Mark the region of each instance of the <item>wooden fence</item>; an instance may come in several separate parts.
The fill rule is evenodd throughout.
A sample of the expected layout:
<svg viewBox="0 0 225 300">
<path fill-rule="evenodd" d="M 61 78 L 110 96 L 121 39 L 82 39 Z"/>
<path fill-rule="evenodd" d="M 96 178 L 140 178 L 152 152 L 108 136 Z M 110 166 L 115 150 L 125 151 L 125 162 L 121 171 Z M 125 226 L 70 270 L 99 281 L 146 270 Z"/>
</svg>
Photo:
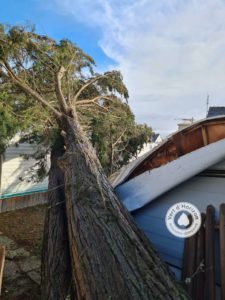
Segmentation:
<svg viewBox="0 0 225 300">
<path fill-rule="evenodd" d="M 29 194 L 19 196 L 6 198 L 0 199 L 0 213 L 4 212 L 11 211 L 18 209 L 29 207 L 37 205 L 46 204 L 47 202 L 47 192 L 39 192 L 35 193 Z"/>
<path fill-rule="evenodd" d="M 211 205 L 208 206 L 205 214 L 202 214 L 202 222 L 200 230 L 193 236 L 185 240 L 183 262 L 182 279 L 188 292 L 193 300 L 213 300 L 218 299 L 225 300 L 225 204 L 221 204 L 219 212 L 219 221 L 215 222 L 215 208 Z M 220 281 L 217 285 L 218 289 L 216 287 L 215 269 L 216 263 L 220 268 Z M 219 244 L 219 256 L 215 256 L 216 242 Z M 216 231 L 219 231 L 219 242 L 216 241 Z"/>
</svg>

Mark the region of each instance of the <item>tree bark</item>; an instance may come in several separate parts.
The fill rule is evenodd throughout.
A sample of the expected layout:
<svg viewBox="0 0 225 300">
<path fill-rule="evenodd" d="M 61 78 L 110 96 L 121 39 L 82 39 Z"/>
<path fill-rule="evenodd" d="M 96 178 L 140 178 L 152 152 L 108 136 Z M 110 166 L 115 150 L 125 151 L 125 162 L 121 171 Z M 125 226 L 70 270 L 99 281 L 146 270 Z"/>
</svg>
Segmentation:
<svg viewBox="0 0 225 300">
<path fill-rule="evenodd" d="M 112 134 L 112 126 L 110 123 L 110 129 L 109 133 L 110 139 L 110 167 L 109 174 L 107 175 L 112 175 L 113 173 L 113 169 L 114 153 L 113 145 Z"/>
<path fill-rule="evenodd" d="M 71 283 L 71 267 L 69 249 L 67 225 L 66 216 L 65 205 L 64 182 L 64 176 L 62 171 L 57 164 L 58 159 L 64 154 L 63 141 L 57 141 L 51 152 L 51 167 L 49 173 L 49 187 L 48 202 L 49 206 L 47 209 L 44 230 L 42 254 L 42 280 L 41 284 L 42 292 L 42 300 L 64 300 L 68 294 Z"/>
<path fill-rule="evenodd" d="M 66 132 L 65 141 L 67 149 L 60 163 L 65 179 L 65 194 L 69 239 L 72 271 L 72 275 L 76 288 L 76 298 L 88 300 L 125 299 L 189 299 L 186 294 L 175 281 L 165 265 L 161 262 L 157 254 L 150 245 L 147 239 L 134 223 L 130 215 L 117 198 L 114 193 L 104 173 L 93 148 L 84 134 L 77 119 L 76 111 L 69 117 L 65 116 L 59 125 Z"/>
</svg>

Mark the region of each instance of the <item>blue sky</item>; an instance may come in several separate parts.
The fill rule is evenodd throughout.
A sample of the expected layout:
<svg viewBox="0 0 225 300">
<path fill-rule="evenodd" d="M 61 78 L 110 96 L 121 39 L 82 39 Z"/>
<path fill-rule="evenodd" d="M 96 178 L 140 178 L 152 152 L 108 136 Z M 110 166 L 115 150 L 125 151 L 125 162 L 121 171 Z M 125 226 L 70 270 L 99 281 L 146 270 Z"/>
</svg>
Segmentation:
<svg viewBox="0 0 225 300">
<path fill-rule="evenodd" d="M 75 42 L 86 52 L 94 58 L 100 71 L 116 68 L 121 70 L 130 93 L 130 104 L 136 116 L 138 122 L 147 122 L 156 131 L 166 134 L 176 129 L 177 119 L 193 117 L 198 120 L 206 115 L 206 96 L 210 95 L 210 105 L 221 106 L 225 105 L 225 0 L 94 0 L 2 0 L 1 4 L 0 19 L 2 23 L 19 24 L 29 22 L 36 24 L 37 31 L 46 34 L 56 39 L 68 38 Z"/>
<path fill-rule="evenodd" d="M 3 0 L 4 5 L 1 6 L 5 8 L 0 10 L 0 22 L 12 24 L 23 24 L 30 23 L 35 24 L 37 31 L 43 34 L 46 34 L 56 39 L 68 38 L 78 44 L 82 49 L 93 57 L 98 65 L 102 68 L 107 68 L 107 66 L 113 62 L 110 58 L 106 56 L 102 50 L 98 45 L 99 36 L 98 31 L 87 26 L 83 23 L 75 21 L 77 19 L 70 16 L 69 18 L 67 14 L 63 14 L 58 10 L 54 8 L 54 1 L 46 1 L 47 5 L 46 6 L 45 1 L 33 0 Z"/>
</svg>

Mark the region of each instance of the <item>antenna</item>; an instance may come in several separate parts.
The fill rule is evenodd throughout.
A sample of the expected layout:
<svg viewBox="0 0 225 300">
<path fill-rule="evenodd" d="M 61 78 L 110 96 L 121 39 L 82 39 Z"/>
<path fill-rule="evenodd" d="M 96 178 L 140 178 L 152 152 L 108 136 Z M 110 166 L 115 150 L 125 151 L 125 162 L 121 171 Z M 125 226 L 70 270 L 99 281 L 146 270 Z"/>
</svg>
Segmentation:
<svg viewBox="0 0 225 300">
<path fill-rule="evenodd" d="M 206 118 L 208 113 L 209 107 L 209 94 L 207 94 L 206 103 Z"/>
</svg>

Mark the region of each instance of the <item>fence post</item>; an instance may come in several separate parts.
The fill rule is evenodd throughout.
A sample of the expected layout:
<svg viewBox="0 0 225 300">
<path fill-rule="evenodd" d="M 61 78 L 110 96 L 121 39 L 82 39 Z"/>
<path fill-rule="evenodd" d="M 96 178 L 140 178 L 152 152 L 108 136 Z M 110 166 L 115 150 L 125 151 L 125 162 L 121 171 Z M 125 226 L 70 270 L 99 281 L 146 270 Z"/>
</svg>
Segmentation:
<svg viewBox="0 0 225 300">
<path fill-rule="evenodd" d="M 214 241 L 215 243 L 214 234 L 214 207 L 210 204 L 207 208 L 206 212 L 205 233 L 205 240 L 206 238 L 205 245 L 206 245 L 205 250 L 206 263 L 205 274 L 205 299 L 208 300 L 214 300 L 215 298 L 215 272 L 214 251 Z"/>
<path fill-rule="evenodd" d="M 205 218 L 205 214 L 202 213 L 201 216 L 202 222 L 201 227 L 197 233 L 197 246 L 196 263 L 198 271 L 197 270 L 198 273 L 196 275 L 196 280 L 195 291 L 193 299 L 196 300 L 204 299 L 204 277 L 205 275 L 203 271 L 200 266 L 201 264 L 205 265 L 205 230 L 204 226 Z"/>
<path fill-rule="evenodd" d="M 182 280 L 184 281 L 186 280 L 185 284 L 185 288 L 190 296 L 193 296 L 194 288 L 194 278 L 192 277 L 196 270 L 196 254 L 197 238 L 197 234 L 185 239 L 184 250 L 183 259 L 183 263 Z M 189 283 L 188 281 L 187 283 L 187 279 L 190 279 Z"/>
</svg>

